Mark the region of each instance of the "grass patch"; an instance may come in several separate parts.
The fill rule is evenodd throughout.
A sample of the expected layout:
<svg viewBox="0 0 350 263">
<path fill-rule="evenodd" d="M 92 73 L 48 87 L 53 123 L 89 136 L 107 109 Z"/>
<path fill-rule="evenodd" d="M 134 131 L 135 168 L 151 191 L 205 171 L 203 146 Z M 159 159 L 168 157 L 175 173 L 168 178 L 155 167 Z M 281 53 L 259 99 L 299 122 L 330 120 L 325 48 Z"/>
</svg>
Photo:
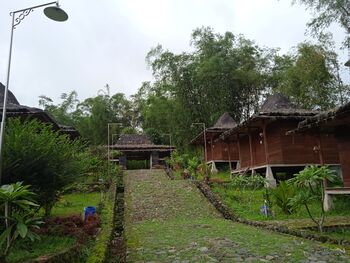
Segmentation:
<svg viewBox="0 0 350 263">
<path fill-rule="evenodd" d="M 350 242 L 350 229 L 339 229 L 337 230 L 331 231 L 327 232 L 329 231 L 326 232 L 327 236 L 329 236 L 336 239 L 340 239 L 345 240 L 349 242 Z"/>
<path fill-rule="evenodd" d="M 56 236 L 52 236 L 42 235 L 39 241 L 32 242 L 25 240 L 19 240 L 16 242 L 7 259 L 9 263 L 10 262 L 22 262 L 25 260 L 36 258 L 40 256 L 52 254 L 62 251 L 66 249 L 70 248 L 75 245 L 76 242 L 74 238 L 68 237 Z"/>
<path fill-rule="evenodd" d="M 66 216 L 74 214 L 79 214 L 83 213 L 84 209 L 84 207 L 89 206 L 96 206 L 100 201 L 100 197 L 101 199 L 100 193 L 92 192 L 94 193 L 75 193 L 63 195 L 53 208 L 51 214 L 53 216 Z"/>
<path fill-rule="evenodd" d="M 263 221 L 264 220 L 276 220 L 299 219 L 309 219 L 306 209 L 302 206 L 293 213 L 288 215 L 284 213 L 279 207 L 273 205 L 272 209 L 273 213 L 273 217 L 266 217 L 260 213 L 260 208 L 264 202 L 264 195 L 267 191 L 265 189 L 251 190 L 234 189 L 221 184 L 213 184 L 212 187 L 213 192 L 219 194 L 225 204 L 233 210 L 235 214 L 246 219 Z M 343 216 L 350 216 L 350 203 L 347 198 L 338 196 L 334 198 L 335 209 L 326 213 L 326 217 Z M 310 209 L 313 214 L 317 214 L 320 210 L 319 203 L 315 203 L 310 206 Z M 273 203 L 273 198 L 270 194 L 270 198 Z"/>
</svg>

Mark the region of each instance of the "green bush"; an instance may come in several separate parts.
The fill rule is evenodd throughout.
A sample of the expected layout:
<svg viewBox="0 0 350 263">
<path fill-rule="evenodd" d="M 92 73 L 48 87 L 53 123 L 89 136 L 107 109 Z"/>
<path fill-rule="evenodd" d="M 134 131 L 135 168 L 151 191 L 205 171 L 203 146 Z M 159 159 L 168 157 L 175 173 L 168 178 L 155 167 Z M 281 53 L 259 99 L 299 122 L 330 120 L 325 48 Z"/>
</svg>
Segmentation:
<svg viewBox="0 0 350 263">
<path fill-rule="evenodd" d="M 38 202 L 45 210 L 45 215 L 49 215 L 52 207 L 57 200 L 63 188 L 73 182 L 78 177 L 85 174 L 93 166 L 90 154 L 84 152 L 84 145 L 78 140 L 72 141 L 65 135 L 61 135 L 57 132 L 53 131 L 51 126 L 35 120 L 22 123 L 19 119 L 10 119 L 7 125 L 4 141 L 3 178 L 3 183 L 9 184 L 14 182 L 21 181 L 32 186 L 33 191 L 38 195 Z"/>
<path fill-rule="evenodd" d="M 199 167 L 201 163 L 199 158 L 195 156 L 193 157 L 192 158 L 188 160 L 188 164 L 187 168 L 189 172 L 192 177 L 197 178 L 197 176 L 199 172 Z"/>
<path fill-rule="evenodd" d="M 294 208 L 292 204 L 291 199 L 295 196 L 296 192 L 296 188 L 292 185 L 288 185 L 286 181 L 282 181 L 277 188 L 273 189 L 271 192 L 274 199 L 274 204 L 275 204 L 286 214 L 290 214 L 293 212 Z"/>
<path fill-rule="evenodd" d="M 229 187 L 231 187 L 235 189 L 259 189 L 265 186 L 266 179 L 259 175 L 252 175 L 250 176 L 237 176 L 233 177 L 231 182 L 229 185 Z"/>
<path fill-rule="evenodd" d="M 289 180 L 289 183 L 295 186 L 298 190 L 295 196 L 291 200 L 292 204 L 297 207 L 298 206 L 304 206 L 307 211 L 310 218 L 317 226 L 319 231 L 323 233 L 323 225 L 325 218 L 325 213 L 323 205 L 325 196 L 324 193 L 324 181 L 334 182 L 337 178 L 333 171 L 327 166 L 321 166 L 311 165 L 298 173 L 295 177 Z M 310 207 L 313 202 L 317 202 L 320 208 L 318 214 L 310 210 Z"/>
<path fill-rule="evenodd" d="M 149 161 L 150 160 L 127 160 L 127 165 L 126 163 L 127 169 L 131 170 L 140 169 L 149 169 L 150 164 Z"/>
</svg>

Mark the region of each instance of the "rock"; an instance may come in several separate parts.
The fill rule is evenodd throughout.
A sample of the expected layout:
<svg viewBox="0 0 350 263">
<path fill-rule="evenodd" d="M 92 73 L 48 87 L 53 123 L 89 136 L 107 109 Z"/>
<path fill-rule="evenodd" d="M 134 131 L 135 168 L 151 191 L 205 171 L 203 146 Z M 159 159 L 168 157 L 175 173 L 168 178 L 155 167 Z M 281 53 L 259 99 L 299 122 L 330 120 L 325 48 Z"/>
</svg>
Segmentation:
<svg viewBox="0 0 350 263">
<path fill-rule="evenodd" d="M 202 253 L 208 252 L 209 249 L 206 247 L 202 247 L 198 249 L 199 251 L 204 252 Z"/>
<path fill-rule="evenodd" d="M 249 257 L 247 258 L 246 258 L 244 262 L 256 262 L 257 260 L 257 258 L 253 257 Z"/>
<path fill-rule="evenodd" d="M 269 255 L 268 254 L 265 258 L 270 261 L 274 259 L 274 256 Z"/>
</svg>

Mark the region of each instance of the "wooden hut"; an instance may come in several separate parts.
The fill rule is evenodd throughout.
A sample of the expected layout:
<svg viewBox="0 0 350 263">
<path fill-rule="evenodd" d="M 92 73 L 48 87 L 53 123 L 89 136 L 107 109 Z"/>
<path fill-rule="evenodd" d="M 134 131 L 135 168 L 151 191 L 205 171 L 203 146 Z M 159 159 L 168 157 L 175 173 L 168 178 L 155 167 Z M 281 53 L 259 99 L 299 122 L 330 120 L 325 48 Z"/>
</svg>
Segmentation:
<svg viewBox="0 0 350 263">
<path fill-rule="evenodd" d="M 238 151 L 236 142 L 228 140 L 222 141 L 217 139 L 222 133 L 231 129 L 237 126 L 237 124 L 229 114 L 226 111 L 217 121 L 212 127 L 206 129 L 205 136 L 203 131 L 196 136 L 191 142 L 192 145 L 199 146 L 204 148 L 204 139 L 206 142 L 207 150 L 205 154 L 205 162 L 211 166 L 212 172 L 216 172 L 218 167 L 219 168 L 227 164 L 230 169 L 236 168 L 238 160 Z"/>
<path fill-rule="evenodd" d="M 274 174 L 282 172 L 288 175 L 292 175 L 302 169 L 307 165 L 314 164 L 318 164 L 322 162 L 317 146 L 320 141 L 324 146 L 323 162 L 332 165 L 339 165 L 339 158 L 335 146 L 335 138 L 332 136 L 321 136 L 317 138 L 309 135 L 302 134 L 294 136 L 287 136 L 286 132 L 296 128 L 299 122 L 316 115 L 318 112 L 299 109 L 286 97 L 280 94 L 275 94 L 267 98 L 258 112 L 236 127 L 223 134 L 220 139 L 226 140 L 228 139 L 237 141 L 239 156 L 239 164 L 237 168 L 233 173 L 244 173 L 248 172 L 265 174 L 270 186 L 275 186 L 276 182 Z"/>
<path fill-rule="evenodd" d="M 125 134 L 120 136 L 116 144 L 113 145 L 109 148 L 112 150 L 116 150 L 122 153 L 120 157 L 112 159 L 112 161 L 118 162 L 123 168 L 127 168 L 127 160 L 142 160 L 147 161 L 148 165 L 150 169 L 154 168 L 163 167 L 164 163 L 166 157 L 170 157 L 171 152 L 175 149 L 173 146 L 167 145 L 155 145 L 150 139 L 147 135 L 129 134 Z"/>
<path fill-rule="evenodd" d="M 350 103 L 343 106 L 325 113 L 317 115 L 304 121 L 300 122 L 297 129 L 290 132 L 291 136 L 295 136 L 299 134 L 306 134 L 311 135 L 317 138 L 327 136 L 329 137 L 334 136 L 336 140 L 335 145 L 338 154 L 341 167 L 341 173 L 340 175 L 343 181 L 343 187 L 334 188 L 326 186 L 325 193 L 325 201 L 324 206 L 327 211 L 332 206 L 331 195 L 338 194 L 350 194 Z M 326 152 L 327 154 L 327 146 L 322 143 L 318 143 L 318 149 L 320 156 L 321 164 L 325 164 L 327 159 Z"/>
<path fill-rule="evenodd" d="M 24 121 L 27 120 L 36 119 L 42 122 L 51 124 L 53 129 L 60 132 L 62 134 L 68 135 L 71 139 L 75 139 L 80 137 L 79 133 L 74 127 L 62 125 L 57 122 L 50 114 L 41 109 L 32 107 L 25 106 L 20 104 L 12 92 L 8 90 L 7 108 L 6 113 L 7 118 L 16 117 L 20 118 Z M 4 93 L 5 89 L 4 85 L 0 82 L 0 111 L 1 113 L 0 118 L 1 122 L 2 116 Z"/>
</svg>

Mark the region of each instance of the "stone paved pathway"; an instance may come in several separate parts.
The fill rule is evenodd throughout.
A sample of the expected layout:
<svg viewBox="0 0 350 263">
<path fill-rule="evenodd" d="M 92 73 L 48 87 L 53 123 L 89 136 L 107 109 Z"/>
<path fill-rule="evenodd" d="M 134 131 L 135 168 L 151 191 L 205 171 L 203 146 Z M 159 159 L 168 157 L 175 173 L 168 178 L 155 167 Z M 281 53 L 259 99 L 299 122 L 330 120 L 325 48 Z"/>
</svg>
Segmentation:
<svg viewBox="0 0 350 263">
<path fill-rule="evenodd" d="M 270 232 L 249 226 L 229 221 L 221 217 L 215 209 L 190 182 L 181 180 L 170 181 L 162 171 L 137 170 L 135 171 L 128 171 L 125 179 L 126 193 L 126 228 L 127 250 L 127 262 L 172 262 L 176 263 L 197 262 L 350 262 L 350 258 L 341 247 L 326 245 L 286 235 Z"/>
</svg>

